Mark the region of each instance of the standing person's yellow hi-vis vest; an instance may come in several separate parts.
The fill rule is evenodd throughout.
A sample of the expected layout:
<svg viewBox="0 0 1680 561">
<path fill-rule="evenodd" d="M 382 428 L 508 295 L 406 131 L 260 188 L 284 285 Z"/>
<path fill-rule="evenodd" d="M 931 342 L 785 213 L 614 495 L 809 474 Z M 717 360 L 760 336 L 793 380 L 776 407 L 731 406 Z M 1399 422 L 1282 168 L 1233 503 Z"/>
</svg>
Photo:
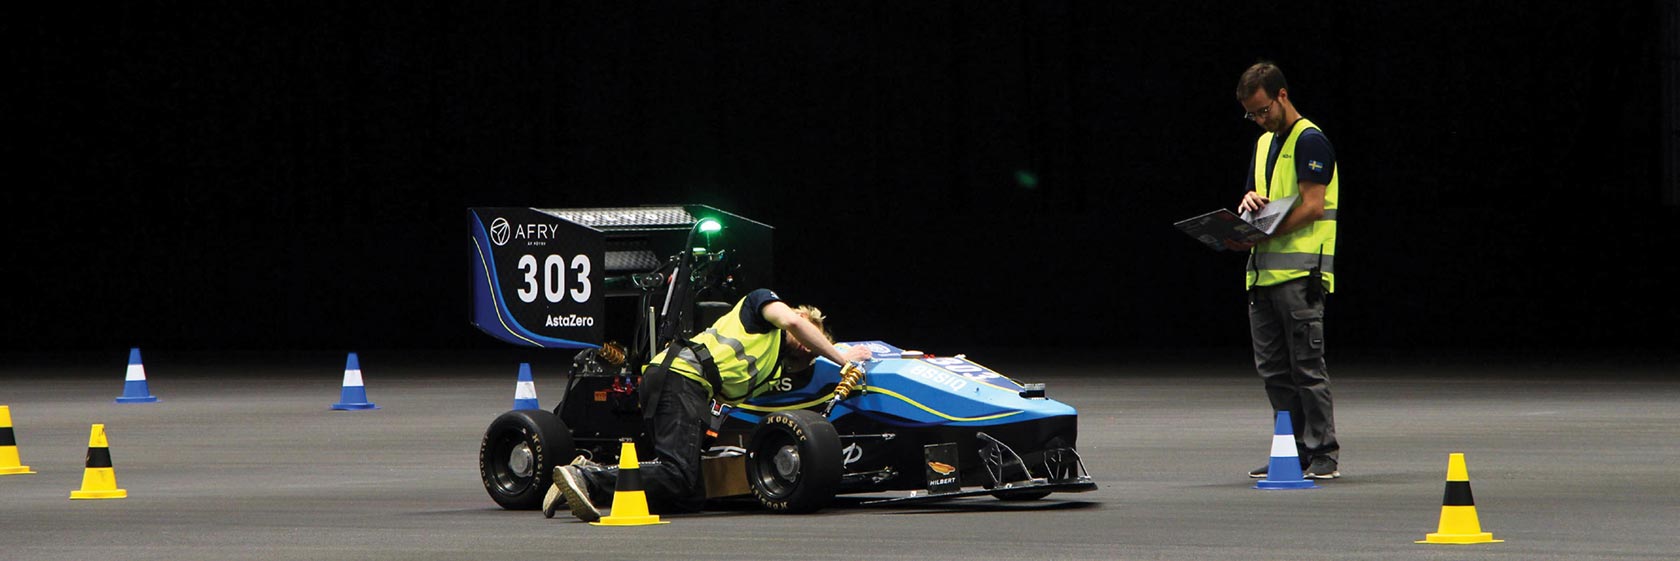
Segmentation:
<svg viewBox="0 0 1680 561">
<path fill-rule="evenodd" d="M 1269 286 L 1308 276 L 1313 268 L 1320 267 L 1325 292 L 1334 292 L 1334 259 L 1337 223 L 1336 216 L 1340 164 L 1333 164 L 1331 179 L 1326 188 L 1324 199 L 1324 216 L 1310 225 L 1285 235 L 1266 239 L 1255 246 L 1247 268 L 1246 286 Z M 1298 194 L 1299 190 L 1294 154 L 1297 140 L 1306 130 L 1318 128 L 1304 117 L 1298 121 L 1281 147 L 1268 183 L 1265 167 L 1274 133 L 1267 132 L 1257 140 L 1254 169 L 1256 192 L 1272 200 Z"/>
<path fill-rule="evenodd" d="M 712 382 L 708 381 L 702 363 L 704 359 L 689 349 L 681 347 L 670 367 L 671 371 L 701 383 L 718 402 L 733 405 L 771 389 L 781 375 L 779 355 L 783 338 L 783 330 L 771 328 L 767 333 L 749 333 L 740 320 L 742 307 L 747 301 L 743 298 L 710 328 L 692 338 L 692 342 L 703 346 L 716 368 L 722 387 L 714 388 Z M 665 363 L 667 350 L 653 357 L 649 365 Z"/>
</svg>

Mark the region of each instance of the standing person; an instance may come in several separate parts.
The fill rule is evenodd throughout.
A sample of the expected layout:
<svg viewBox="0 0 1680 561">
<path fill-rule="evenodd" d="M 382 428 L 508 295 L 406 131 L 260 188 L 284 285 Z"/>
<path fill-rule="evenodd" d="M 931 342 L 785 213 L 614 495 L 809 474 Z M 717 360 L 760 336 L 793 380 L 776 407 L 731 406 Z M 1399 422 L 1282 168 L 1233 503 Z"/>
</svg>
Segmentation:
<svg viewBox="0 0 1680 561">
<path fill-rule="evenodd" d="M 1335 431 L 1330 386 L 1325 360 L 1325 297 L 1333 291 L 1337 201 L 1339 175 L 1332 145 L 1316 125 L 1301 116 L 1291 101 L 1283 73 L 1271 62 L 1262 61 L 1248 68 L 1241 76 L 1235 94 L 1247 118 L 1265 130 L 1254 147 L 1246 191 L 1237 207 L 1239 211 L 1259 210 L 1275 199 L 1298 195 L 1293 206 L 1271 236 L 1253 244 L 1226 243 L 1233 249 L 1250 251 L 1246 279 L 1254 360 L 1274 411 L 1289 411 L 1305 478 L 1330 479 L 1339 477 L 1339 446 Z M 1268 465 L 1250 471 L 1250 477 L 1266 477 Z"/>
<path fill-rule="evenodd" d="M 710 399 L 733 405 L 772 389 L 782 374 L 784 364 L 796 371 L 808 366 L 819 355 L 841 364 L 871 359 L 872 354 L 865 346 L 837 349 L 826 327 L 823 312 L 812 306 L 790 307 L 768 288 L 750 292 L 707 330 L 693 337 L 694 347 L 675 346 L 654 356 L 644 368 L 642 389 L 647 427 L 653 440 L 655 461 L 642 463 L 638 469 L 649 501 L 682 510 L 699 510 L 705 499 L 701 467 L 701 442 L 710 414 Z M 562 498 L 576 517 L 591 522 L 601 519 L 597 505 L 610 505 L 618 478 L 618 468 L 584 463 L 555 467 L 554 484 L 544 499 L 543 514 L 552 518 Z"/>
</svg>

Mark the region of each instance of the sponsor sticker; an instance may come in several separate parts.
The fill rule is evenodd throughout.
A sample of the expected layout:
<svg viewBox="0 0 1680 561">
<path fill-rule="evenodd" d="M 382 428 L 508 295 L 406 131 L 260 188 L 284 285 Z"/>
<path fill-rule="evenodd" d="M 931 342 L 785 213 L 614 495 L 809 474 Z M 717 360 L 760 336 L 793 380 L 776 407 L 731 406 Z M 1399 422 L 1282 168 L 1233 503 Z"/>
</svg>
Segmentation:
<svg viewBox="0 0 1680 561">
<path fill-rule="evenodd" d="M 924 454 L 929 494 L 953 493 L 961 490 L 960 476 L 956 443 L 943 443 L 924 446 Z"/>
</svg>

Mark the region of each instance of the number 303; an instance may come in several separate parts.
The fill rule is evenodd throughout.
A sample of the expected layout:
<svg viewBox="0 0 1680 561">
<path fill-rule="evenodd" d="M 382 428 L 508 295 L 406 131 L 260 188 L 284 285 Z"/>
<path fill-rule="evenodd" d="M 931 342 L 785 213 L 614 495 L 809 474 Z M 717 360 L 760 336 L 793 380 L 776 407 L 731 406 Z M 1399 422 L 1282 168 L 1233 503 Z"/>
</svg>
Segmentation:
<svg viewBox="0 0 1680 561">
<path fill-rule="evenodd" d="M 524 285 L 516 292 L 521 301 L 528 303 L 534 302 L 540 293 L 550 303 L 561 303 L 568 294 L 573 301 L 583 303 L 589 300 L 592 289 L 588 276 L 592 267 L 587 255 L 577 255 L 570 260 L 570 269 L 576 273 L 575 286 L 568 291 L 566 287 L 567 267 L 565 258 L 559 255 L 548 255 L 544 260 L 539 271 L 537 258 L 529 253 L 520 257 L 518 267 L 523 273 Z"/>
</svg>

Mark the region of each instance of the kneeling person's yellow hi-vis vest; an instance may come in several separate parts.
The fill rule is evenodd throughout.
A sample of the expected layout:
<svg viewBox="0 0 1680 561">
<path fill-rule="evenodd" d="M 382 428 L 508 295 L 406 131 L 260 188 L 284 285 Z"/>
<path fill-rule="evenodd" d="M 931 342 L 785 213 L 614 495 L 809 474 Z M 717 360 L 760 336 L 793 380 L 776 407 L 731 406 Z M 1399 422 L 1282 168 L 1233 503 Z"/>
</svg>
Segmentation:
<svg viewBox="0 0 1680 561">
<path fill-rule="evenodd" d="M 1246 286 L 1269 286 L 1308 276 L 1313 268 L 1320 268 L 1325 291 L 1334 292 L 1334 261 L 1337 224 L 1336 220 L 1339 177 L 1339 164 L 1333 164 L 1331 179 L 1325 190 L 1325 214 L 1310 225 L 1285 235 L 1266 239 L 1255 246 L 1247 267 Z M 1270 132 L 1263 134 L 1257 142 L 1253 171 L 1256 191 L 1272 200 L 1299 194 L 1299 187 L 1294 155 L 1297 140 L 1306 131 L 1318 127 L 1303 117 L 1296 124 L 1282 146 L 1268 182 L 1264 164 L 1268 159 L 1270 146 L 1275 134 Z"/>
<path fill-rule="evenodd" d="M 701 383 L 717 401 L 733 405 L 771 389 L 781 376 L 780 359 L 783 331 L 774 328 L 765 333 L 750 333 L 740 320 L 742 309 L 746 302 L 744 298 L 710 328 L 692 338 L 692 342 L 699 344 L 708 352 L 722 382 L 722 388 L 714 388 L 706 378 L 701 358 L 688 348 L 679 347 L 669 370 Z M 653 357 L 649 365 L 664 364 L 668 349 Z"/>
</svg>

